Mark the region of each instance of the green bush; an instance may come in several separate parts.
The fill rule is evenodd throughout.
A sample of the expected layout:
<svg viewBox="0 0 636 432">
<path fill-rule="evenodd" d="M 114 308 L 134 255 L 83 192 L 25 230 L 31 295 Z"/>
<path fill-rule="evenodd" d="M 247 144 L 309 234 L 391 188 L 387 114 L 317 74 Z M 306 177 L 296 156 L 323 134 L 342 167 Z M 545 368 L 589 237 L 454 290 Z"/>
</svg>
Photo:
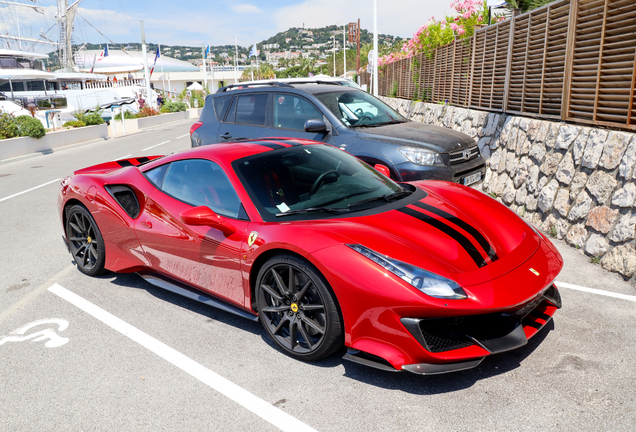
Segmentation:
<svg viewBox="0 0 636 432">
<path fill-rule="evenodd" d="M 137 117 L 135 114 L 130 111 L 126 110 L 125 112 L 124 110 L 124 118 L 127 119 L 136 119 Z M 117 120 L 121 120 L 121 113 L 119 113 L 115 115 L 114 119 Z"/>
<path fill-rule="evenodd" d="M 146 105 L 137 113 L 136 117 L 138 118 L 142 118 L 152 116 L 159 115 L 160 113 L 159 111 L 147 105 Z"/>
<path fill-rule="evenodd" d="M 73 113 L 73 114 L 77 120 L 83 122 L 87 126 L 103 124 L 104 120 L 102 117 L 102 110 L 96 107 L 95 111 L 91 112 L 85 112 L 77 111 Z"/>
<path fill-rule="evenodd" d="M 390 97 L 397 97 L 398 89 L 398 82 L 394 80 L 390 94 Z"/>
<path fill-rule="evenodd" d="M 42 124 L 39 120 L 33 117 L 26 115 L 21 115 L 23 116 L 18 116 L 15 120 L 18 126 L 20 136 L 29 136 L 35 138 L 39 138 L 43 137 L 46 133 L 45 129 Z"/>
<path fill-rule="evenodd" d="M 166 101 L 160 110 L 163 113 L 172 113 L 177 112 L 186 111 L 187 107 L 187 105 L 183 102 L 175 101 L 177 102 L 171 101 Z"/>
<path fill-rule="evenodd" d="M 12 114 L 6 113 L 0 111 L 0 139 L 4 139 L 16 137 L 19 135 L 19 129 L 15 118 Z"/>
<path fill-rule="evenodd" d="M 79 120 L 75 120 L 71 121 L 68 121 L 62 125 L 64 126 L 62 127 L 73 127 L 75 128 L 82 127 L 86 126 L 87 125 L 83 122 Z"/>
</svg>

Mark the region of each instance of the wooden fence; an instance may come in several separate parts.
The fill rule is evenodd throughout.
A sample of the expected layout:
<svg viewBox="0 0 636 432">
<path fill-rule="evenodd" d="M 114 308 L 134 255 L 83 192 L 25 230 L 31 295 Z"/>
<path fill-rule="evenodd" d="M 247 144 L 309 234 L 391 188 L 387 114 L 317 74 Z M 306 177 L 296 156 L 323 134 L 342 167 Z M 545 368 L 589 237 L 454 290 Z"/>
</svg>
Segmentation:
<svg viewBox="0 0 636 432">
<path fill-rule="evenodd" d="M 447 103 L 479 109 L 632 129 L 636 130 L 635 86 L 636 82 L 636 0 L 561 0 L 503 22 L 478 30 L 473 37 L 453 42 L 437 49 L 428 57 L 422 54 L 390 64 L 383 69 L 378 82 L 380 95 L 391 96 L 397 83 L 397 97 Z M 362 83 L 369 83 L 369 75 L 363 74 Z"/>
</svg>

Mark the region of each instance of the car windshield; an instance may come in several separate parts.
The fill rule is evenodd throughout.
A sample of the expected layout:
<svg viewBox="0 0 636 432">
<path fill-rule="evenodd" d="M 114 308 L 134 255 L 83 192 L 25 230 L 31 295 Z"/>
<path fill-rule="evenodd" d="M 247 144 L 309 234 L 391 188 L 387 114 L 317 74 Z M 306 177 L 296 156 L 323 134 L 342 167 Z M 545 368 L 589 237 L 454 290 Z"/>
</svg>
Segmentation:
<svg viewBox="0 0 636 432">
<path fill-rule="evenodd" d="M 232 165 L 254 203 L 265 221 L 281 221 L 298 214 L 294 219 L 305 219 L 304 215 L 323 216 L 330 214 L 348 213 L 371 208 L 402 198 L 411 193 L 379 173 L 369 165 L 348 154 L 329 146 L 310 145 L 312 146 L 299 146 L 262 153 L 234 161 Z"/>
<path fill-rule="evenodd" d="M 353 127 L 361 127 L 365 126 L 370 127 L 388 124 L 406 122 L 406 119 L 390 107 L 371 95 L 362 90 L 346 89 L 325 93 L 320 93 L 315 95 L 333 114 L 341 120 L 343 124 Z"/>
</svg>

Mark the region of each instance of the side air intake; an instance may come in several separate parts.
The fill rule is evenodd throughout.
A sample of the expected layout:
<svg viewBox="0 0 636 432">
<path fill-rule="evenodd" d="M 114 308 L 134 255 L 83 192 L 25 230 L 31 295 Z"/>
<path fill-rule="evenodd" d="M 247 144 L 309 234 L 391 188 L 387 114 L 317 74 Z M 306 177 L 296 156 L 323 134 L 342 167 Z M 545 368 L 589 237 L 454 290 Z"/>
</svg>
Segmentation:
<svg viewBox="0 0 636 432">
<path fill-rule="evenodd" d="M 118 185 L 110 185 L 104 187 L 130 217 L 134 219 L 138 217 L 140 213 L 140 205 L 134 192 L 130 187 Z"/>
</svg>

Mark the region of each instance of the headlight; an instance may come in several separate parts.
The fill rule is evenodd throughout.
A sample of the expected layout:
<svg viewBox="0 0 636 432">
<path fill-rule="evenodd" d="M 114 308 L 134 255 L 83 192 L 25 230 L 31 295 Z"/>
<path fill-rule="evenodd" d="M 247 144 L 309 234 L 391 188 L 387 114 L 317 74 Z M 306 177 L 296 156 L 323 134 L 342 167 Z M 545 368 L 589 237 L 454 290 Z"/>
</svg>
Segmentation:
<svg viewBox="0 0 636 432">
<path fill-rule="evenodd" d="M 408 159 L 412 162 L 419 165 L 434 166 L 444 166 L 444 163 L 439 153 L 433 151 L 422 149 L 408 147 L 400 148 L 400 152 Z"/>
<path fill-rule="evenodd" d="M 388 257 L 359 244 L 349 244 L 347 246 L 358 252 L 386 269 L 429 296 L 437 298 L 450 299 L 463 299 L 467 298 L 467 294 L 456 282 L 420 268 L 414 266 Z"/>
</svg>

